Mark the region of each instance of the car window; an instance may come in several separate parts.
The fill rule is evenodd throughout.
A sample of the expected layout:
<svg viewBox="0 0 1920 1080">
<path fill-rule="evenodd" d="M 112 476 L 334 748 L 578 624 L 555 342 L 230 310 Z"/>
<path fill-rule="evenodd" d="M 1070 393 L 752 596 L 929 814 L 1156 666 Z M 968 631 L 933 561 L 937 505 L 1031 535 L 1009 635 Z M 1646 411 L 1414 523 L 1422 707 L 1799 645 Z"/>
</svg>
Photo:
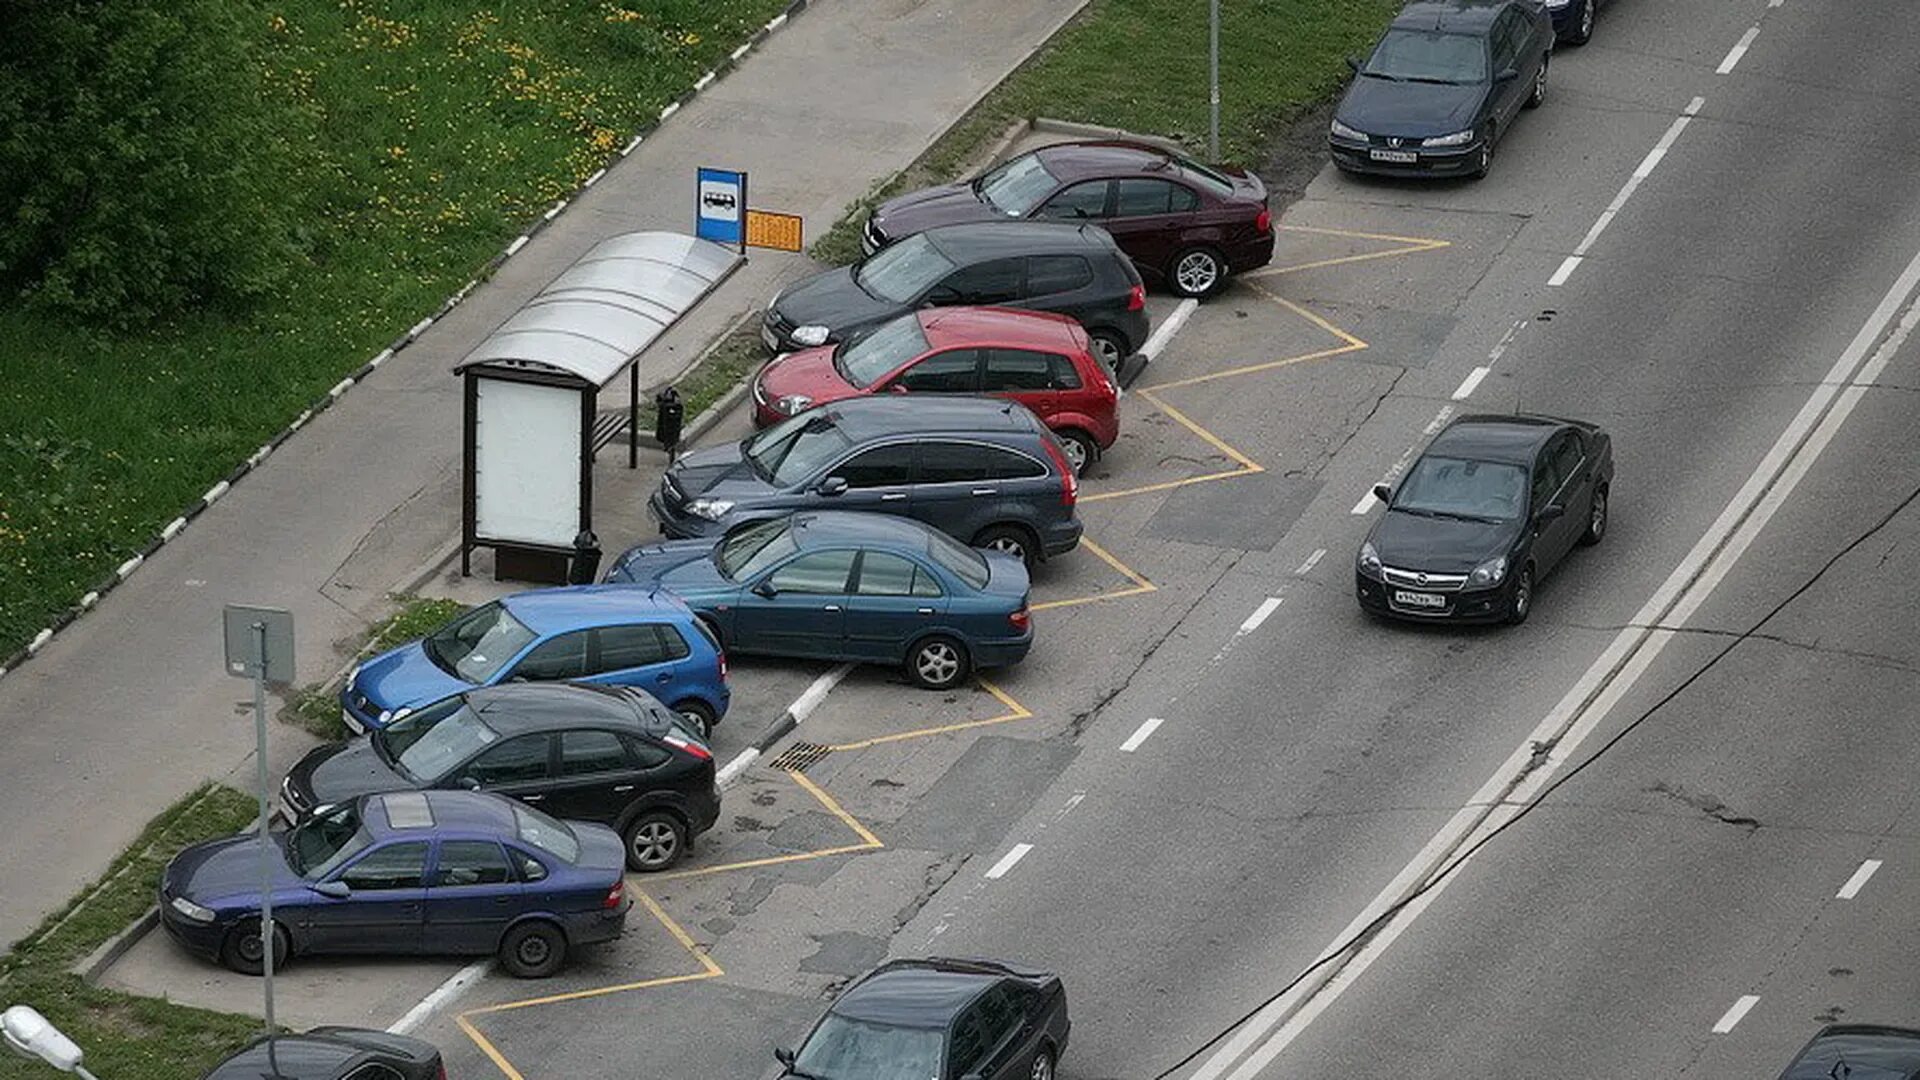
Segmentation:
<svg viewBox="0 0 1920 1080">
<path fill-rule="evenodd" d="M 790 518 L 774 518 L 739 529 L 715 548 L 715 565 L 723 575 L 734 581 L 749 579 L 797 549 L 790 532 Z"/>
<path fill-rule="evenodd" d="M 588 674 L 587 663 L 588 631 L 581 630 L 555 636 L 535 646 L 514 667 L 511 678 L 534 681 L 575 679 Z"/>
<path fill-rule="evenodd" d="M 565 824 L 541 812 L 515 802 L 511 807 L 516 823 L 517 835 L 524 842 L 572 864 L 578 859 L 580 851 L 578 840 Z"/>
<path fill-rule="evenodd" d="M 651 769 L 667 763 L 672 757 L 671 752 L 651 742 L 626 735 L 623 740 L 629 755 L 641 769 Z"/>
<path fill-rule="evenodd" d="M 771 576 L 770 583 L 781 592 L 828 595 L 846 593 L 851 566 L 856 552 L 852 550 L 830 550 L 806 554 L 784 565 Z"/>
<path fill-rule="evenodd" d="M 1550 448 L 1540 451 L 1534 466 L 1531 493 L 1531 510 L 1536 514 L 1549 503 L 1560 487 L 1562 479 Z"/>
<path fill-rule="evenodd" d="M 310 880 L 322 879 L 334 869 L 370 845 L 371 837 L 363 828 L 355 804 L 349 802 L 314 816 L 290 829 L 286 842 L 288 862 L 294 872 Z"/>
<path fill-rule="evenodd" d="M 1052 355 L 1020 349 L 997 348 L 987 350 L 986 373 L 982 389 L 991 392 L 1041 391 L 1054 389 Z"/>
<path fill-rule="evenodd" d="M 917 568 L 913 562 L 896 554 L 867 549 L 863 554 L 860 571 L 855 590 L 858 595 L 877 596 L 913 596 L 914 578 Z"/>
<path fill-rule="evenodd" d="M 670 660 L 683 659 L 691 655 L 691 648 L 678 626 L 670 624 L 655 624 L 654 630 L 659 640 L 659 645 L 663 658 Z"/>
<path fill-rule="evenodd" d="M 1577 437 L 1572 431 L 1563 431 L 1550 445 L 1550 451 L 1554 457 L 1557 475 L 1563 484 L 1575 474 L 1583 458 L 1583 450 Z"/>
<path fill-rule="evenodd" d="M 1494 47 L 1497 70 L 1516 65 L 1524 48 L 1527 34 L 1525 18 L 1512 8 L 1500 14 L 1495 30 Z"/>
<path fill-rule="evenodd" d="M 975 194 L 995 209 L 1010 216 L 1022 216 L 1057 186 L 1058 180 L 1044 167 L 1036 153 L 1028 153 L 1012 159 L 985 174 L 973 183 Z"/>
<path fill-rule="evenodd" d="M 912 392 L 959 393 L 971 393 L 977 390 L 978 351 L 973 349 L 956 349 L 925 357 L 906 370 L 894 381 Z"/>
<path fill-rule="evenodd" d="M 451 887 L 508 883 L 513 880 L 513 871 L 506 856 L 498 844 L 492 841 L 446 841 L 441 844 L 434 882 L 435 887 Z"/>
<path fill-rule="evenodd" d="M 1460 516 L 1498 520 L 1518 520 L 1525 510 L 1521 503 L 1527 492 L 1526 469 L 1516 465 L 1425 454 L 1410 469 L 1406 478 L 1392 494 L 1393 510 L 1425 516 Z"/>
<path fill-rule="evenodd" d="M 659 663 L 667 658 L 656 626 L 649 624 L 601 627 L 593 632 L 596 639 L 596 657 L 589 674 L 617 671 Z"/>
<path fill-rule="evenodd" d="M 1040 216 L 1051 219 L 1078 220 L 1103 217 L 1105 213 L 1109 182 L 1105 180 L 1093 180 L 1071 185 L 1049 199 L 1040 210 Z"/>
<path fill-rule="evenodd" d="M 1200 198 L 1198 194 L 1183 184 L 1169 183 L 1171 190 L 1170 194 L 1169 213 L 1188 213 L 1198 210 L 1200 206 Z"/>
<path fill-rule="evenodd" d="M 1483 82 L 1488 78 L 1485 39 L 1477 35 L 1399 28 L 1386 33 L 1361 69 L 1360 75 L 1390 80 L 1459 83 Z"/>
<path fill-rule="evenodd" d="M 1046 296 L 1073 291 L 1086 287 L 1093 281 L 1093 273 L 1086 259 L 1077 255 L 1036 255 L 1028 257 L 1028 275 L 1027 294 L 1031 297 Z"/>
<path fill-rule="evenodd" d="M 1165 180 L 1146 178 L 1130 178 L 1117 181 L 1115 216 L 1122 218 L 1165 214 L 1171 212 L 1176 186 Z"/>
<path fill-rule="evenodd" d="M 929 537 L 929 554 L 942 566 L 970 587 L 976 589 L 984 588 L 990 579 L 990 570 L 984 557 L 977 551 L 942 533 L 931 533 Z"/>
<path fill-rule="evenodd" d="M 987 480 L 1036 478 L 1046 476 L 1046 467 L 1034 459 L 1004 448 L 975 443 L 957 443 L 927 442 L 918 480 L 922 483 L 943 483 L 976 482 Z"/>
<path fill-rule="evenodd" d="M 833 360 L 837 370 L 852 386 L 864 389 L 928 348 L 928 343 L 917 314 L 909 313 L 884 324 L 870 333 L 843 343 L 835 349 Z"/>
<path fill-rule="evenodd" d="M 419 888 L 423 886 L 425 862 L 429 844 L 423 840 L 384 845 L 371 850 L 350 866 L 340 876 L 340 880 L 355 890 L 374 891 Z"/>
<path fill-rule="evenodd" d="M 520 881 L 531 883 L 543 880 L 548 876 L 548 870 L 542 862 L 533 856 L 509 845 L 508 852 Z"/>
<path fill-rule="evenodd" d="M 995 1043 L 983 1017 L 980 1003 L 976 1002 L 957 1019 L 954 1025 L 949 1053 L 949 1076 L 956 1078 L 981 1069 Z"/>
<path fill-rule="evenodd" d="M 424 782 L 437 781 L 475 753 L 498 740 L 499 734 L 484 722 L 459 696 L 448 700 L 456 707 L 449 709 L 442 703 L 406 717 L 373 734 L 376 747 L 413 779 Z"/>
<path fill-rule="evenodd" d="M 500 602 L 496 601 L 469 611 L 422 640 L 422 649 L 434 664 L 455 677 L 474 683 L 485 683 L 538 635 L 519 621 Z"/>
<path fill-rule="evenodd" d="M 1002 982 L 987 990 L 980 998 L 976 1006 L 980 1012 L 981 1018 L 991 1049 L 998 1046 L 1021 1023 L 1023 1008 L 1007 983 Z"/>
<path fill-rule="evenodd" d="M 589 730 L 574 730 L 561 733 L 561 746 L 560 775 L 564 777 L 576 777 L 628 771 L 633 768 L 620 737 L 612 732 Z"/>
<path fill-rule="evenodd" d="M 916 234 L 884 248 L 854 270 L 856 284 L 871 294 L 896 303 L 906 303 L 920 296 L 927 288 L 950 272 L 955 264 L 922 234 Z"/>
<path fill-rule="evenodd" d="M 1078 371 L 1068 357 L 1056 354 L 1049 354 L 1050 375 L 1056 388 L 1064 390 L 1080 389 L 1083 385 Z"/>
<path fill-rule="evenodd" d="M 945 278 L 935 294 L 940 303 L 993 304 L 1012 302 L 1022 296 L 1023 272 L 1022 259 L 1004 258 L 989 260 L 959 269 Z"/>
<path fill-rule="evenodd" d="M 831 475 L 843 478 L 851 489 L 864 489 L 900 486 L 911 482 L 914 472 L 915 443 L 903 442 L 873 447 L 856 454 L 831 470 Z"/>
<path fill-rule="evenodd" d="M 542 780 L 548 776 L 550 735 L 534 734 L 509 739 L 483 753 L 466 768 L 465 775 L 485 787 Z"/>
<path fill-rule="evenodd" d="M 853 1019 L 829 1011 L 798 1050 L 793 1070 L 808 1077 L 843 1078 L 850 1080 L 937 1080 L 941 1072 L 943 1030 L 936 1028 L 904 1027 Z"/>
<path fill-rule="evenodd" d="M 851 442 L 827 416 L 814 412 L 800 414 L 749 439 L 745 447 L 746 457 L 762 478 L 779 487 L 790 487 L 808 479 L 851 447 Z"/>
</svg>

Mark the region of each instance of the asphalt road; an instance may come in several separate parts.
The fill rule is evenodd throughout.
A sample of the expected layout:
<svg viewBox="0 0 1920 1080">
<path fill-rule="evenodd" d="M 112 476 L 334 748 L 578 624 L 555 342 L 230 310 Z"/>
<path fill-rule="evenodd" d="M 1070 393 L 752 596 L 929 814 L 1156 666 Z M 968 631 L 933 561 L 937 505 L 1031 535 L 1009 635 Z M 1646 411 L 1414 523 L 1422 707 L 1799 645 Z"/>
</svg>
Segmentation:
<svg viewBox="0 0 1920 1080">
<path fill-rule="evenodd" d="M 1519 791 L 1574 777 L 1482 849 L 1297 1015 L 1252 1027 L 1238 1054 L 1200 1057 L 1187 1076 L 1768 1076 L 1826 1018 L 1918 1024 L 1914 954 L 1901 935 L 1915 906 L 1912 734 L 1917 617 L 1904 587 L 1920 517 L 1909 508 L 1825 573 L 1752 641 L 1734 639 L 1920 487 L 1911 441 L 1920 344 L 1873 359 L 1875 313 L 1920 250 L 1920 181 L 1906 137 L 1920 118 L 1920 48 L 1895 1 L 1674 4 L 1614 0 L 1592 46 L 1557 54 L 1549 103 L 1514 128 L 1487 182 L 1423 187 L 1322 176 L 1284 219 L 1296 226 L 1452 238 L 1437 255 L 1270 276 L 1261 285 L 1361 332 L 1374 347 L 1264 384 L 1188 383 L 1178 407 L 1269 465 L 1265 473 L 1083 506 L 1091 535 L 1154 578 L 1154 594 L 1041 614 L 1042 648 L 1006 685 L 1037 714 L 1026 733 L 809 770 L 892 848 L 739 886 L 661 893 L 727 973 L 700 972 L 662 932 L 633 947 L 653 968 L 587 974 L 628 984 L 545 1013 L 530 1007 L 486 1018 L 489 1035 L 523 1075 L 744 1075 L 797 1035 L 836 980 L 885 953 L 1001 956 L 1061 972 L 1075 1003 L 1068 1078 L 1154 1078 L 1291 982 L 1448 829 L 1590 675 L 1620 674 L 1567 736 L 1542 751 Z M 1524 629 L 1457 632 L 1382 626 L 1361 618 L 1351 598 L 1351 557 L 1370 519 L 1356 503 L 1443 411 L 1515 409 L 1586 416 L 1614 431 L 1619 469 L 1610 536 L 1547 582 Z M 1272 347 L 1264 300 L 1246 284 L 1202 308 L 1140 384 L 1182 383 Z M 957 722 L 977 701 L 935 706 L 874 679 L 837 690 L 818 731 L 912 712 L 912 723 Z M 1147 433 L 1118 452 L 1094 485 L 1168 466 Z M 1879 369 L 1873 390 L 1822 386 L 1848 350 Z M 489 1066 L 444 1019 L 429 1028 L 472 1072 Z M 1845 424 L 1823 435 L 1807 405 L 1859 398 Z M 1732 643 L 1732 652 L 1641 725 L 1628 723 Z M 1822 452 L 1771 453 L 1783 432 L 1812 430 Z M 1868 858 L 1883 864 L 1851 900 L 1835 896 Z M 1730 504 L 1770 519 L 1750 534 L 1721 519 Z M 1744 994 L 1759 999 L 1726 1033 L 1711 1030 Z M 473 1000 L 498 1004 L 525 991 L 491 982 Z M 1722 552 L 1703 568 L 1690 559 L 1705 536 Z M 1728 71 L 1729 49 L 1760 28 Z"/>
</svg>

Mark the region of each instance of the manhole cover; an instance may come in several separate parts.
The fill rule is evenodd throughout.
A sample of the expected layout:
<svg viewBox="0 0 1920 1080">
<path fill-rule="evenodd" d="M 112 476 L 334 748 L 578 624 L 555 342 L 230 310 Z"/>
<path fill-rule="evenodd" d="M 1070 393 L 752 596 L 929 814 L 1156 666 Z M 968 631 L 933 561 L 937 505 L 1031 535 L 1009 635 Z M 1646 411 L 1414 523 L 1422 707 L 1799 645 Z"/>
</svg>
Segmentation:
<svg viewBox="0 0 1920 1080">
<path fill-rule="evenodd" d="M 771 763 L 772 768 L 803 772 L 829 755 L 833 749 L 829 746 L 805 742 L 798 742 L 791 745 Z"/>
</svg>

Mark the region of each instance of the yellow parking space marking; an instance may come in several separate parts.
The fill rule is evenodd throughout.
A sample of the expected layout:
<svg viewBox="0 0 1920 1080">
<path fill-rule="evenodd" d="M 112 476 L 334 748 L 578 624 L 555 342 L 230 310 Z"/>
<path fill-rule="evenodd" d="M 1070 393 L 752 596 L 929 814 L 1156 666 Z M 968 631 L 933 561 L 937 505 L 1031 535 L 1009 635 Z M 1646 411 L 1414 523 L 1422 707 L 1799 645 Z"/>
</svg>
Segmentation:
<svg viewBox="0 0 1920 1080">
<path fill-rule="evenodd" d="M 1306 319 L 1350 346 L 1357 348 L 1367 348 L 1367 343 L 1337 326 L 1322 316 L 1293 301 L 1289 300 L 1268 288 L 1254 283 L 1253 288 L 1262 295 L 1297 315 Z"/>
<path fill-rule="evenodd" d="M 1265 468 L 1154 394 L 1162 386 L 1135 391 L 1144 399 L 1235 462 L 1239 468 L 1112 491 L 1080 494 L 1079 502 L 1089 503 L 1127 497 L 1200 483 L 1222 480 L 1264 472 Z"/>
<path fill-rule="evenodd" d="M 793 780 L 860 838 L 861 843 L 842 845 L 811 851 L 786 854 L 667 873 L 649 875 L 649 881 L 665 881 L 707 876 L 739 870 L 786 864 L 874 850 L 884 847 L 884 842 L 843 808 L 837 801 L 803 773 L 795 770 L 779 769 Z"/>
<path fill-rule="evenodd" d="M 1029 606 L 1032 611 L 1052 610 L 1128 597 L 1156 591 L 1158 587 L 1097 543 L 1083 535 L 1081 545 L 1111 566 L 1131 583 L 1128 587 L 1084 596 L 1034 603 Z M 1001 697 L 1010 707 L 1021 708 L 1011 698 Z M 1201 477 L 1175 483 L 1196 482 L 1207 478 Z M 993 692 L 999 694 L 988 682 L 980 681 Z M 1240 475 L 1236 472 L 1228 475 Z"/>
<path fill-rule="evenodd" d="M 881 840 L 865 826 L 849 813 L 835 800 L 802 772 L 792 770 L 791 777 L 823 804 L 844 824 L 861 837 L 867 847 L 878 848 L 885 846 Z"/>
<path fill-rule="evenodd" d="M 1002 703 L 1008 711 L 990 718 L 960 722 L 880 736 L 848 743 L 831 745 L 830 750 L 842 752 L 869 748 L 874 746 L 1032 718 L 1032 712 L 996 685 L 983 678 L 975 677 L 978 684 Z"/>
<path fill-rule="evenodd" d="M 1395 243 L 1403 246 L 1380 251 L 1320 259 L 1302 263 L 1266 267 L 1240 275 L 1244 279 L 1251 279 L 1418 253 L 1452 246 L 1450 241 L 1348 230 L 1301 226 L 1281 225 L 1279 230 Z"/>
<path fill-rule="evenodd" d="M 1262 362 L 1157 384 L 1137 392 L 1145 396 L 1155 392 L 1194 385 L 1225 378 L 1249 375 L 1312 361 L 1330 358 L 1370 347 L 1366 342 L 1356 341 L 1327 349 L 1276 360 Z"/>
</svg>

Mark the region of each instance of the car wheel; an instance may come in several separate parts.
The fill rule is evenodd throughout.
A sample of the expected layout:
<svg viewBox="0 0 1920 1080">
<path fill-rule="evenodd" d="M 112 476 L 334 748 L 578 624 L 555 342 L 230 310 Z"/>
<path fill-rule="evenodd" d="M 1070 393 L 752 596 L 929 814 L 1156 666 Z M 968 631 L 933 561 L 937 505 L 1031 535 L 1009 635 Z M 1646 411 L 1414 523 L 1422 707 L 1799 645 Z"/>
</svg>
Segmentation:
<svg viewBox="0 0 1920 1080">
<path fill-rule="evenodd" d="M 964 680 L 970 672 L 970 660 L 965 646 L 955 639 L 944 635 L 934 635 L 917 642 L 910 652 L 906 664 L 906 671 L 910 679 L 921 688 L 932 690 L 950 689 Z"/>
<path fill-rule="evenodd" d="M 258 976 L 264 973 L 264 940 L 260 930 L 260 921 L 257 917 L 236 925 L 228 934 L 222 946 L 220 957 L 223 964 L 231 970 L 246 975 Z M 276 971 L 282 968 L 290 957 L 291 949 L 290 937 L 285 927 L 276 920 L 274 924 L 274 958 Z"/>
<path fill-rule="evenodd" d="M 1474 167 L 1469 175 L 1476 180 L 1484 179 L 1490 171 L 1494 153 L 1495 130 L 1490 126 L 1478 153 Z"/>
<path fill-rule="evenodd" d="M 1609 490 L 1606 485 L 1597 486 L 1592 497 L 1587 526 L 1580 539 L 1581 545 L 1590 546 L 1598 544 L 1604 537 L 1607 527 Z"/>
<path fill-rule="evenodd" d="M 1193 247 L 1182 250 L 1174 257 L 1167 275 L 1168 282 L 1174 292 L 1183 297 L 1198 299 L 1207 297 L 1218 291 L 1225 283 L 1227 271 L 1223 260 L 1215 250 L 1205 247 Z"/>
<path fill-rule="evenodd" d="M 565 962 L 567 945 L 565 936 L 558 926 L 544 921 L 529 921 L 513 926 L 502 939 L 498 955 L 502 967 L 515 978 L 546 978 L 558 972 Z"/>
<path fill-rule="evenodd" d="M 1505 620 L 1509 625 L 1519 625 L 1525 622 L 1530 612 L 1533 598 L 1534 584 L 1533 566 L 1529 565 L 1522 568 L 1509 597 L 1508 608 Z"/>
<path fill-rule="evenodd" d="M 993 550 L 1017 556 L 1031 569 L 1037 562 L 1039 553 L 1037 544 L 1031 534 L 1024 528 L 1014 525 L 996 525 L 984 530 L 973 539 L 971 546 Z"/>
<path fill-rule="evenodd" d="M 702 739 L 708 738 L 717 719 L 713 709 L 700 700 L 690 699 L 673 704 L 672 710 L 688 722 Z"/>
<path fill-rule="evenodd" d="M 1101 329 L 1089 331 L 1092 352 L 1107 368 L 1117 383 L 1120 369 L 1128 354 L 1127 343 L 1119 334 L 1111 330 Z"/>
<path fill-rule="evenodd" d="M 674 814 L 664 811 L 649 811 L 639 815 L 627 828 L 623 837 L 626 849 L 626 864 L 635 872 L 648 873 L 666 870 L 680 861 L 688 846 L 687 826 Z"/>
<path fill-rule="evenodd" d="M 1596 0 L 1580 0 L 1580 7 L 1573 30 L 1564 39 L 1568 44 L 1577 46 L 1586 44 L 1591 38 L 1596 20 Z"/>
<path fill-rule="evenodd" d="M 1053 1051 L 1048 1047 L 1043 1047 L 1037 1054 L 1032 1063 L 1029 1074 L 1030 1080 L 1053 1080 L 1054 1074 L 1054 1064 Z"/>
<path fill-rule="evenodd" d="M 1055 432 L 1061 443 L 1063 452 L 1069 465 L 1077 476 L 1084 476 L 1099 454 L 1097 445 L 1090 435 L 1076 429 L 1068 429 Z"/>
<path fill-rule="evenodd" d="M 1549 60 L 1543 57 L 1541 64 L 1536 73 L 1530 93 L 1524 104 L 1529 109 L 1538 108 L 1544 101 L 1546 97 L 1548 80 Z"/>
</svg>

